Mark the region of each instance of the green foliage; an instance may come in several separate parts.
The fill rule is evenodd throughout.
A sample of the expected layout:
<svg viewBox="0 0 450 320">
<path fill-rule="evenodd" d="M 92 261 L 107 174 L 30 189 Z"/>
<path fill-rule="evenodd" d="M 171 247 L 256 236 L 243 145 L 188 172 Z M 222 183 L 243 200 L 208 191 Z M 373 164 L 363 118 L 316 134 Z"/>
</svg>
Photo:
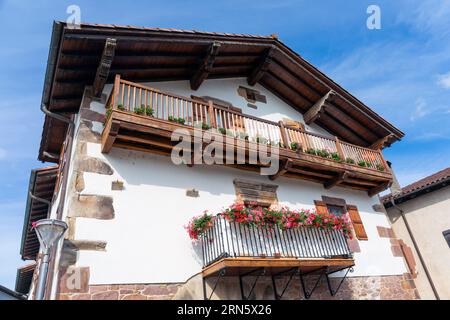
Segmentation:
<svg viewBox="0 0 450 320">
<path fill-rule="evenodd" d="M 237 134 L 238 138 L 246 140 L 248 140 L 249 136 L 247 133 L 243 132 L 240 132 Z"/>
<path fill-rule="evenodd" d="M 139 106 L 141 107 L 135 107 L 134 109 L 134 113 L 140 115 L 144 115 L 145 111 L 145 107 L 143 106 Z"/>
<path fill-rule="evenodd" d="M 181 124 L 185 124 L 185 120 L 184 118 L 180 118 L 172 116 L 168 116 L 168 120 L 172 122 L 175 122 Z"/>
<path fill-rule="evenodd" d="M 316 155 L 317 155 L 316 150 L 312 148 L 308 148 L 306 151 L 307 154 Z"/>
<path fill-rule="evenodd" d="M 146 107 L 145 112 L 147 116 L 149 116 L 153 117 L 154 115 L 154 109 L 150 107 Z"/>
<path fill-rule="evenodd" d="M 368 167 L 370 166 L 368 162 L 362 160 L 358 162 L 358 165 L 362 167 Z"/>
<path fill-rule="evenodd" d="M 336 152 L 332 152 L 331 154 L 331 158 L 335 161 L 340 162 L 342 162 L 342 160 L 338 153 Z"/>
<path fill-rule="evenodd" d="M 257 143 L 266 144 L 268 143 L 268 140 L 266 138 L 259 136 L 258 137 L 257 135 L 256 140 Z"/>
<path fill-rule="evenodd" d="M 203 130 L 207 130 L 211 129 L 211 126 L 206 123 L 202 123 L 201 127 L 202 127 Z"/>
<path fill-rule="evenodd" d="M 293 141 L 295 142 L 291 142 L 290 147 L 292 150 L 296 151 L 298 150 L 300 145 L 298 144 L 300 143 Z"/>
<path fill-rule="evenodd" d="M 105 113 L 104 125 L 105 123 L 106 125 L 106 123 L 112 112 L 112 108 L 108 108 Z"/>
<path fill-rule="evenodd" d="M 348 156 L 345 160 L 346 163 L 349 164 L 355 164 L 355 160 L 349 157 Z"/>
<path fill-rule="evenodd" d="M 216 129 L 222 134 L 225 135 L 227 132 L 228 131 L 224 128 L 220 128 Z"/>
<path fill-rule="evenodd" d="M 124 111 L 127 109 L 122 105 L 124 104 L 118 104 L 117 107 L 118 110 Z"/>
<path fill-rule="evenodd" d="M 142 105 L 139 107 L 135 107 L 134 109 L 134 113 L 139 115 L 143 115 L 152 116 L 154 115 L 154 109 L 148 106 Z"/>
<path fill-rule="evenodd" d="M 377 170 L 380 170 L 378 171 L 384 172 L 385 171 L 385 167 L 383 165 L 377 164 L 376 166 Z"/>
</svg>

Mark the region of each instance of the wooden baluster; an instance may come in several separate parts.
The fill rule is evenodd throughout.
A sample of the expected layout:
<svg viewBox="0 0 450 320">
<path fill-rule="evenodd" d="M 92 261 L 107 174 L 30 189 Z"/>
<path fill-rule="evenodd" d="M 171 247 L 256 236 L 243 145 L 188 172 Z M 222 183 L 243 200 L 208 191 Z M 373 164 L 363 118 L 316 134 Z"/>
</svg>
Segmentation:
<svg viewBox="0 0 450 320">
<path fill-rule="evenodd" d="M 208 102 L 208 112 L 210 120 L 211 127 L 216 128 L 217 128 L 217 126 L 214 115 L 214 105 L 212 101 L 210 99 Z"/>
<path fill-rule="evenodd" d="M 340 141 L 338 137 L 335 137 L 335 139 L 336 149 L 338 154 L 341 159 L 341 160 L 345 160 L 344 151 L 343 153 L 342 147 Z"/>
<path fill-rule="evenodd" d="M 113 97 L 112 106 L 115 110 L 117 108 L 119 96 L 120 84 L 120 75 L 117 74 L 115 77 Z"/>
</svg>

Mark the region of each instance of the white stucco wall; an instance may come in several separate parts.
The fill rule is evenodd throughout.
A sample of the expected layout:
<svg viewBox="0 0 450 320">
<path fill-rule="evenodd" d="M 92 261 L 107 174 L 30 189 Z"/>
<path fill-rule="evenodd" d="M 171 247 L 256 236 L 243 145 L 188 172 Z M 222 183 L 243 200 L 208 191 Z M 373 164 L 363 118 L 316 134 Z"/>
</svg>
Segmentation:
<svg viewBox="0 0 450 320">
<path fill-rule="evenodd" d="M 238 178 L 264 182 L 269 182 L 268 178 L 254 173 L 218 166 L 196 166 L 192 168 L 176 166 L 166 157 L 114 148 L 107 156 L 101 153 L 99 144 L 87 143 L 87 152 L 89 156 L 101 158 L 111 165 L 115 172 L 112 176 L 84 173 L 85 187 L 81 194 L 111 195 L 114 199 L 115 218 L 111 220 L 99 220 L 77 217 L 75 239 L 82 240 L 101 240 L 107 242 L 106 252 L 80 251 L 77 266 L 90 266 L 90 284 L 182 282 L 201 270 L 201 251 L 192 243 L 183 227 L 190 218 L 207 210 L 215 213 L 234 202 L 235 194 L 233 179 Z M 370 241 L 360 241 L 361 252 L 355 255 L 356 264 L 355 271 L 350 276 L 398 275 L 406 272 L 402 258 L 392 256 L 389 239 L 378 237 L 376 226 L 390 227 L 384 214 L 373 210 L 372 205 L 378 202 L 378 197 L 369 198 L 366 192 L 340 188 L 326 190 L 319 184 L 295 179 L 281 178 L 274 182 L 279 185 L 278 198 L 281 204 L 294 208 L 314 208 L 314 200 L 320 200 L 322 195 L 341 198 L 358 207 Z M 150 83 L 152 87 L 182 95 L 206 95 L 225 100 L 243 109 L 244 113 L 275 121 L 286 117 L 303 122 L 302 115 L 260 86 L 256 86 L 267 98 L 267 104 L 257 103 L 258 109 L 248 108 L 245 100 L 236 93 L 239 85 L 247 86 L 245 79 L 206 80 L 198 91 L 191 92 L 188 81 Z M 111 181 L 123 180 L 125 188 L 121 191 L 111 191 Z M 198 189 L 201 197 L 193 198 L 186 196 L 186 189 Z M 91 102 L 91 109 L 103 113 L 105 108 L 99 102 Z M 325 130 L 315 126 L 305 126 L 311 131 L 327 134 Z M 102 124 L 94 122 L 94 131 L 102 132 Z M 110 93 L 110 85 L 103 91 Z"/>
<path fill-rule="evenodd" d="M 172 165 L 168 157 L 115 149 L 103 158 L 110 163 L 116 172 L 113 176 L 103 176 L 95 174 L 85 174 L 86 189 L 81 194 L 93 194 L 110 195 L 114 196 L 115 219 L 107 221 L 77 218 L 76 239 L 104 240 L 108 242 L 106 252 L 93 252 L 81 251 L 79 255 L 78 266 L 91 266 L 91 284 L 114 283 L 151 283 L 184 281 L 201 270 L 201 252 L 196 250 L 183 227 L 191 217 L 200 214 L 205 210 L 217 212 L 235 201 L 235 193 L 233 179 L 240 178 L 264 182 L 268 182 L 268 178 L 239 170 L 215 166 L 199 166 L 192 168 Z M 363 192 L 339 188 L 327 191 L 319 184 L 298 180 L 281 178 L 275 182 L 279 185 L 278 196 L 281 203 L 292 208 L 314 208 L 314 200 L 321 199 L 322 195 L 343 198 L 349 203 L 357 205 L 365 226 L 370 241 L 360 241 L 361 253 L 356 253 L 356 268 L 352 276 L 383 275 L 401 274 L 406 271 L 402 258 L 396 258 L 392 256 L 389 239 L 379 237 L 375 226 L 389 226 L 384 214 L 375 212 L 370 207 L 378 201 L 377 197 L 370 198 Z M 111 191 L 111 182 L 117 179 L 125 182 L 125 189 L 121 191 Z M 88 155 L 102 157 L 98 145 L 88 143 Z M 186 197 L 186 190 L 193 188 L 200 191 L 200 197 L 196 198 Z"/>
<path fill-rule="evenodd" d="M 90 266 L 90 284 L 182 282 L 201 270 L 201 251 L 192 243 L 183 227 L 190 218 L 207 210 L 215 213 L 234 202 L 235 194 L 233 179 L 237 178 L 268 182 L 268 178 L 257 174 L 218 166 L 176 166 L 166 157 L 114 148 L 107 156 L 101 153 L 99 144 L 87 143 L 87 152 L 89 156 L 101 158 L 111 165 L 115 172 L 113 176 L 85 173 L 85 188 L 81 194 L 111 195 L 114 200 L 115 218 L 111 220 L 99 220 L 77 217 L 75 240 L 101 240 L 107 242 L 106 252 L 80 251 L 77 266 Z M 349 276 L 397 275 L 406 272 L 402 258 L 392 256 L 389 239 L 378 237 L 376 226 L 390 227 L 385 215 L 374 211 L 371 206 L 378 202 L 378 197 L 369 198 L 366 192 L 337 188 L 325 190 L 321 184 L 279 177 L 275 183 L 279 185 L 278 198 L 281 203 L 292 208 L 314 208 L 314 200 L 320 200 L 322 195 L 343 198 L 350 204 L 357 205 L 370 241 L 360 241 L 361 252 L 355 255 L 356 263 L 355 272 Z M 246 107 L 245 99 L 237 95 L 237 86 L 247 84 L 243 78 L 223 80 L 207 80 L 195 94 L 212 96 L 231 102 L 245 113 L 276 121 L 287 117 L 303 122 L 302 115 L 261 87 L 255 87 L 267 96 L 267 104 L 257 103 L 257 110 Z M 153 87 L 179 94 L 188 96 L 192 93 L 186 80 L 168 83 L 152 83 Z M 117 180 L 124 181 L 124 191 L 111 191 L 111 182 Z M 186 189 L 199 189 L 200 197 L 196 198 L 186 197 Z M 91 102 L 91 108 L 101 112 L 102 107 L 98 102 Z M 308 130 L 324 133 L 320 128 L 306 126 Z M 94 130 L 101 131 L 102 127 L 100 123 L 94 123 Z M 104 92 L 112 90 L 109 85 Z"/>
</svg>

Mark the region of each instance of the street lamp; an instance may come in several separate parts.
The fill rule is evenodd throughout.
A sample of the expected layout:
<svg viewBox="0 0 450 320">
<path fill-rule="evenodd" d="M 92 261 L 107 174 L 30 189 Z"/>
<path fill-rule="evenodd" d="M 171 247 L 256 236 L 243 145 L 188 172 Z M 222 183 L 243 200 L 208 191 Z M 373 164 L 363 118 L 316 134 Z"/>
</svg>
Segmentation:
<svg viewBox="0 0 450 320">
<path fill-rule="evenodd" d="M 56 245 L 64 233 L 67 228 L 67 224 L 63 221 L 51 219 L 44 219 L 40 220 L 33 224 L 36 233 L 41 246 L 43 255 L 41 260 L 39 276 L 38 283 L 36 291 L 35 300 L 43 300 L 46 284 L 49 262 L 50 249 L 51 249 L 53 245 Z"/>
</svg>

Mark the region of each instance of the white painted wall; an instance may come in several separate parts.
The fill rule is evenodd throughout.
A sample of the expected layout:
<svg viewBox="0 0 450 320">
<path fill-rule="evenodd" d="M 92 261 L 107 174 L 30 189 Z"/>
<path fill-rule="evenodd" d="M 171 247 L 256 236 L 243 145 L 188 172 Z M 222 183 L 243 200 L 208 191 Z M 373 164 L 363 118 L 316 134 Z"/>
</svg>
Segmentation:
<svg viewBox="0 0 450 320">
<path fill-rule="evenodd" d="M 107 241 L 106 252 L 80 251 L 77 266 L 90 266 L 90 284 L 182 282 L 201 270 L 201 249 L 192 243 L 183 227 L 190 218 L 207 210 L 215 213 L 234 202 L 235 194 L 233 179 L 237 178 L 268 182 L 267 178 L 253 173 L 217 166 L 196 166 L 192 168 L 173 165 L 168 157 L 123 150 L 115 148 L 107 155 L 103 155 L 98 144 L 88 143 L 87 152 L 89 156 L 101 158 L 110 164 L 115 172 L 113 176 L 104 176 L 96 174 L 85 174 L 85 188 L 81 194 L 112 195 L 114 199 L 115 219 L 107 221 L 83 218 L 77 218 L 75 239 Z M 278 196 L 280 203 L 295 209 L 314 208 L 314 200 L 318 200 L 324 195 L 346 199 L 347 203 L 357 205 L 370 240 L 360 242 L 361 252 L 356 254 L 356 269 L 352 276 L 398 275 L 406 272 L 402 258 L 392 256 L 389 239 L 378 237 L 376 226 L 390 227 L 385 215 L 374 211 L 372 205 L 378 203 L 378 197 L 369 198 L 365 192 L 339 188 L 325 190 L 322 185 L 310 182 L 285 178 L 280 178 L 275 182 L 279 185 Z M 300 114 L 261 87 L 256 88 L 267 96 L 268 104 L 258 103 L 258 110 L 247 108 L 244 99 L 237 95 L 237 85 L 246 85 L 244 78 L 223 80 L 207 80 L 195 94 L 213 96 L 230 102 L 239 107 L 246 113 L 276 121 L 286 116 L 303 122 Z M 155 83 L 150 86 L 182 95 L 191 95 L 187 80 L 169 83 Z M 121 191 L 111 191 L 111 182 L 118 179 L 124 182 L 125 189 Z M 200 198 L 186 197 L 186 189 L 199 189 Z M 91 109 L 101 110 L 98 102 L 92 102 Z M 320 128 L 307 128 L 312 131 L 324 133 Z M 101 124 L 95 124 L 95 130 L 101 130 Z M 104 92 L 112 90 L 109 85 Z"/>
</svg>

